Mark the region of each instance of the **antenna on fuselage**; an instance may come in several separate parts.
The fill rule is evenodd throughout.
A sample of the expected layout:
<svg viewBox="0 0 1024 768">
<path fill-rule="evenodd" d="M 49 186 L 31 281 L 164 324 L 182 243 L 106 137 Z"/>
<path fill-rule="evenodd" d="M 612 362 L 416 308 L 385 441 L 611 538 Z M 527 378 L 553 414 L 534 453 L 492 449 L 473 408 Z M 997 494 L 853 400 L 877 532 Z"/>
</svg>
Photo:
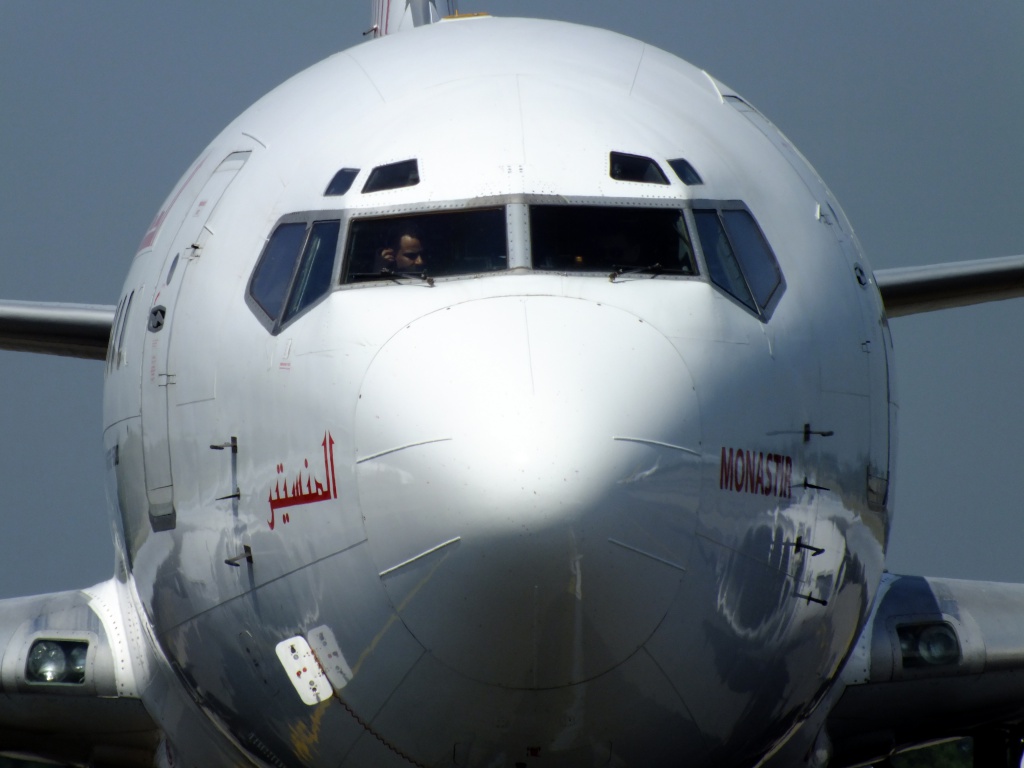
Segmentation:
<svg viewBox="0 0 1024 768">
<path fill-rule="evenodd" d="M 437 8 L 437 4 L 444 4 L 446 12 L 446 16 L 458 15 L 457 0 L 372 0 L 372 16 L 373 26 L 363 34 L 372 34 L 375 38 L 439 21 L 442 17 Z"/>
</svg>

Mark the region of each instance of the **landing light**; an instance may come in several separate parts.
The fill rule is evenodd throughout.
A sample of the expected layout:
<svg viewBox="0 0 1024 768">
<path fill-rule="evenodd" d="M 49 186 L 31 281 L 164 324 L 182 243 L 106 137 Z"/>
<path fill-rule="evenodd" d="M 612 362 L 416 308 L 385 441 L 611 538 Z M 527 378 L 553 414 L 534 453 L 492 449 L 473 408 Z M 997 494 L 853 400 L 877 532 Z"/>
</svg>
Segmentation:
<svg viewBox="0 0 1024 768">
<path fill-rule="evenodd" d="M 908 625 L 897 627 L 897 633 L 899 637 L 904 668 L 916 668 L 938 666 L 953 664 L 960 660 L 960 648 L 956 633 L 947 623 L 931 623 L 920 625 Z"/>
<path fill-rule="evenodd" d="M 26 677 L 29 682 L 44 683 L 82 684 L 85 680 L 85 672 L 88 649 L 88 642 L 44 639 L 34 642 L 29 652 L 26 667 Z"/>
</svg>

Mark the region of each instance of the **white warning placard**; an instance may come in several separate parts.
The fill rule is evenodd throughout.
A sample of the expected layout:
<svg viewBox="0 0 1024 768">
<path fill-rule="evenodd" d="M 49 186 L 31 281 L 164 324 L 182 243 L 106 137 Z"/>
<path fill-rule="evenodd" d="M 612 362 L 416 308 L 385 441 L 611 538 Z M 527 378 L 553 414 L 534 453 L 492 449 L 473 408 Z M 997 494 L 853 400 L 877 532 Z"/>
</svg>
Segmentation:
<svg viewBox="0 0 1024 768">
<path fill-rule="evenodd" d="M 328 626 L 324 625 L 310 630 L 307 635 L 313 649 L 334 689 L 340 691 L 352 678 L 353 674 L 342 652 L 333 632 Z"/>
<path fill-rule="evenodd" d="M 302 701 L 308 705 L 314 705 L 333 696 L 333 689 L 320 664 L 305 638 L 300 635 L 280 642 L 276 647 L 276 654 Z"/>
</svg>

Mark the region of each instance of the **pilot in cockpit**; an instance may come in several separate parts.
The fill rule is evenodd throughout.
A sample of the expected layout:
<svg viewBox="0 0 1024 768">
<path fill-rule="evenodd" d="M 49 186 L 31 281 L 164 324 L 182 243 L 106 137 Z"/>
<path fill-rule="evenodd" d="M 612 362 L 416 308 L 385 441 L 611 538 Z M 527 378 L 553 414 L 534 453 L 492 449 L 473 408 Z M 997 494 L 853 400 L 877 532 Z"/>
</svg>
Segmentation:
<svg viewBox="0 0 1024 768">
<path fill-rule="evenodd" d="M 376 271 L 391 273 L 419 273 L 426 270 L 427 256 L 423 243 L 424 238 L 420 229 L 414 222 L 406 221 L 401 223 L 393 229 L 388 240 L 388 245 L 381 249 L 377 260 Z"/>
</svg>

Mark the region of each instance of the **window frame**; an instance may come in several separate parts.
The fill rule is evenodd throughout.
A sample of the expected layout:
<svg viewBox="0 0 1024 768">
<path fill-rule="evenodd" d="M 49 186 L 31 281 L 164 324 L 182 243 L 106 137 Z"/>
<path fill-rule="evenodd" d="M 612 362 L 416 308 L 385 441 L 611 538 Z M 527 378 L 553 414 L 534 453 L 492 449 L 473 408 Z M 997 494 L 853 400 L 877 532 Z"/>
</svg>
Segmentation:
<svg viewBox="0 0 1024 768">
<path fill-rule="evenodd" d="M 342 227 L 339 239 L 339 252 L 334 279 L 334 290 L 346 291 L 397 285 L 394 279 L 387 277 L 349 282 L 343 282 L 348 270 L 347 256 L 353 223 L 357 221 L 395 219 L 406 217 L 467 213 L 475 211 L 501 209 L 504 216 L 506 256 L 508 265 L 506 269 L 481 272 L 470 272 L 462 274 L 434 275 L 428 274 L 433 284 L 509 274 L 523 266 L 514 254 L 514 246 L 518 246 L 521 239 L 513 234 L 519 222 L 514 212 L 516 196 L 495 196 L 429 204 L 412 204 L 383 207 L 347 209 L 342 215 Z M 425 286 L 429 283 L 401 279 L 400 285 Z"/>
<path fill-rule="evenodd" d="M 535 199 L 527 206 L 526 223 L 529 245 L 531 254 L 530 269 L 537 274 L 556 274 L 570 276 L 599 276 L 608 277 L 611 273 L 623 278 L 633 276 L 640 278 L 651 278 L 653 273 L 645 271 L 614 273 L 607 268 L 601 268 L 572 270 L 539 268 L 534 264 L 532 256 L 535 248 L 532 212 L 533 208 L 588 208 L 642 210 L 653 210 L 678 214 L 682 219 L 689 242 L 694 271 L 691 275 L 673 271 L 658 272 L 654 275 L 659 279 L 704 279 L 703 266 L 698 257 L 698 252 L 693 243 L 694 230 L 690 219 L 687 215 L 685 201 L 668 199 L 638 201 L 618 198 L 595 198 L 577 199 L 548 197 L 542 200 Z"/>
<path fill-rule="evenodd" d="M 714 288 L 747 312 L 757 317 L 763 322 L 767 323 L 786 292 L 787 282 L 780 262 L 769 240 L 755 215 L 743 201 L 734 199 L 720 200 L 697 198 L 686 201 L 684 206 L 687 213 L 687 223 L 691 228 L 691 235 L 695 251 L 705 271 L 703 275 Z M 696 223 L 695 211 L 714 210 L 718 216 L 718 220 L 734 254 L 738 252 L 722 215 L 722 211 L 741 211 L 747 214 L 760 236 L 762 242 L 775 267 L 779 280 L 764 305 L 760 303 L 753 289 L 742 259 L 736 255 L 741 275 L 754 306 L 750 306 L 711 279 L 711 272 Z"/>
<path fill-rule="evenodd" d="M 264 240 L 260 253 L 254 264 L 245 288 L 245 303 L 263 326 L 273 335 L 277 335 L 284 329 L 300 319 L 314 307 L 318 305 L 336 289 L 340 262 L 339 251 L 347 232 L 346 218 L 342 210 L 336 209 L 306 211 L 287 214 L 275 221 Z M 293 262 L 281 306 L 277 317 L 272 317 L 252 294 L 253 284 L 259 267 L 265 256 L 272 237 L 280 227 L 290 224 L 305 224 L 305 229 L 300 246 Z M 293 314 L 289 315 L 288 310 L 300 268 L 309 243 L 314 223 L 339 221 L 338 242 L 335 249 L 328 290 Z"/>
<path fill-rule="evenodd" d="M 705 282 L 742 309 L 767 323 L 786 291 L 787 282 L 781 265 L 757 218 L 743 201 L 734 199 L 681 198 L 669 195 L 642 199 L 628 197 L 566 196 L 543 194 L 513 194 L 479 198 L 384 206 L 316 209 L 289 213 L 278 218 L 269 229 L 245 286 L 245 303 L 268 332 L 275 336 L 301 318 L 334 292 L 396 286 L 390 278 L 343 283 L 352 222 L 365 219 L 379 219 L 474 211 L 499 208 L 504 211 L 507 268 L 503 270 L 432 276 L 431 284 L 521 273 L 561 275 L 575 277 L 608 276 L 608 270 L 560 271 L 534 268 L 530 211 L 532 206 L 582 206 L 600 208 L 651 208 L 681 212 L 687 231 L 697 273 L 692 275 L 665 273 L 657 274 L 658 281 L 684 280 Z M 746 212 L 755 226 L 778 273 L 779 281 L 763 307 L 757 301 L 741 259 L 737 258 L 743 278 L 754 304 L 752 308 L 713 281 L 694 215 L 694 210 L 715 210 L 735 254 L 735 249 L 721 215 L 723 211 L 737 210 Z M 295 257 L 278 317 L 271 318 L 252 294 L 253 281 L 273 235 L 283 225 L 296 223 L 305 225 L 302 243 Z M 294 314 L 285 318 L 315 222 L 339 221 L 339 230 L 328 290 Z M 429 283 L 409 280 L 400 285 L 427 287 Z"/>
</svg>

